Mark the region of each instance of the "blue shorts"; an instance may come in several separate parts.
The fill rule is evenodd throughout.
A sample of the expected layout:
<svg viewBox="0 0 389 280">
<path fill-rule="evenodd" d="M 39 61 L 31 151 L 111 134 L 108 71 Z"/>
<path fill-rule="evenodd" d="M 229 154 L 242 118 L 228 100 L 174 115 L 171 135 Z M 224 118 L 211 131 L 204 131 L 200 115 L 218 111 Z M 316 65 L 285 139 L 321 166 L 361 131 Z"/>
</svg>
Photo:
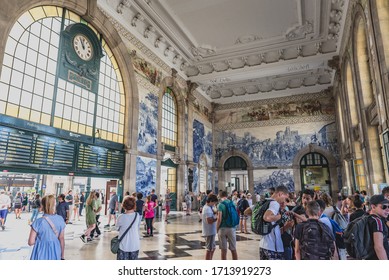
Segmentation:
<svg viewBox="0 0 389 280">
<path fill-rule="evenodd" d="M 115 215 L 116 213 L 115 209 L 110 209 L 109 212 L 111 215 Z"/>
<path fill-rule="evenodd" d="M 4 210 L 0 210 L 0 219 L 5 219 L 8 213 L 8 209 L 2 209 Z"/>
</svg>

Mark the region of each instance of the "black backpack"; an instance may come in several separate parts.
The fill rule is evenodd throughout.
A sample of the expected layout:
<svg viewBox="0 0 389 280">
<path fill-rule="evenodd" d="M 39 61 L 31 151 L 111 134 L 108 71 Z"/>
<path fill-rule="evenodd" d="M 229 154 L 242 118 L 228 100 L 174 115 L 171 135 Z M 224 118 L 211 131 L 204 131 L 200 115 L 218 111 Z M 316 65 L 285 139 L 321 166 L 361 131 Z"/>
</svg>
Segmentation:
<svg viewBox="0 0 389 280">
<path fill-rule="evenodd" d="M 326 225 L 319 221 L 314 219 L 308 219 L 308 221 L 302 223 L 302 236 L 299 242 L 301 250 L 301 260 L 330 260 L 333 253 L 335 249 L 334 244 L 334 239 L 329 229 Z"/>
<path fill-rule="evenodd" d="M 257 234 L 262 236 L 267 235 L 271 232 L 274 227 L 278 225 L 278 223 L 273 224 L 264 220 L 263 217 L 265 213 L 268 209 L 270 205 L 270 202 L 274 200 L 268 199 L 262 204 L 258 201 L 252 212 L 251 225 L 252 231 Z"/>
<path fill-rule="evenodd" d="M 368 224 L 369 215 L 364 215 L 356 219 L 349 223 L 343 235 L 343 237 L 346 249 L 349 256 L 355 259 L 361 260 L 366 259 L 374 255 L 374 250 L 373 245 L 372 238 Z"/>
<path fill-rule="evenodd" d="M 238 209 L 241 215 L 243 215 L 244 212 L 249 205 L 247 200 L 246 199 L 243 199 L 239 200 L 237 207 L 238 205 Z"/>
</svg>

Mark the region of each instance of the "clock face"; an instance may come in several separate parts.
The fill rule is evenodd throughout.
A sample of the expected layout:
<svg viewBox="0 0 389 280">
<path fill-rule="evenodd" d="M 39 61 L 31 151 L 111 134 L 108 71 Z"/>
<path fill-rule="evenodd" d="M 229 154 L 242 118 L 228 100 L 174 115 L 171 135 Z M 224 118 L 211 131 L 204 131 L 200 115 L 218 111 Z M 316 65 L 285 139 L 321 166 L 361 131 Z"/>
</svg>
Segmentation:
<svg viewBox="0 0 389 280">
<path fill-rule="evenodd" d="M 93 56 L 93 48 L 91 43 L 89 39 L 85 36 L 81 34 L 78 34 L 74 37 L 73 42 L 73 47 L 76 53 L 82 60 L 89 61 Z"/>
</svg>

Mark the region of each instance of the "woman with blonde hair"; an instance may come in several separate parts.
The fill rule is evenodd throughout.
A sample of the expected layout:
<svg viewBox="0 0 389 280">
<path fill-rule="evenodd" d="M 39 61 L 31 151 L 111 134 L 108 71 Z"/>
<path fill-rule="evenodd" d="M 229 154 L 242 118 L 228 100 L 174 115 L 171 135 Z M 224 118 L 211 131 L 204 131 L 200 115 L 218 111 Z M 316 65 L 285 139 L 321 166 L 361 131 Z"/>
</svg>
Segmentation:
<svg viewBox="0 0 389 280">
<path fill-rule="evenodd" d="M 64 259 L 64 249 L 65 245 L 64 236 L 64 230 L 66 225 L 62 217 L 56 214 L 55 213 L 56 200 L 54 195 L 47 195 L 42 198 L 41 205 L 42 203 L 42 209 L 44 213 L 42 217 L 34 221 L 31 226 L 28 245 L 34 245 L 30 260 L 57 260 Z"/>
<path fill-rule="evenodd" d="M 95 214 L 96 206 L 96 200 L 95 191 L 93 190 L 88 197 L 86 201 L 86 208 L 85 206 L 86 212 L 86 221 L 87 229 L 84 234 L 80 236 L 81 240 L 85 243 L 91 242 L 93 240 L 90 236 L 91 232 L 92 232 L 96 225 L 96 212 Z"/>
</svg>

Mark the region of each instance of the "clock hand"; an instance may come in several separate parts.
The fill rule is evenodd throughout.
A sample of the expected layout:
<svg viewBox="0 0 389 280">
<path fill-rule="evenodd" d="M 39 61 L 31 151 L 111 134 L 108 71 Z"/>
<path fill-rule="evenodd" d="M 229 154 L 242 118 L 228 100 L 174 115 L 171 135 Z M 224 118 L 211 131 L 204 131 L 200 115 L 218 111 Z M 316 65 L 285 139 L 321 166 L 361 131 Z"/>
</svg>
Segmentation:
<svg viewBox="0 0 389 280">
<path fill-rule="evenodd" d="M 85 50 L 85 47 L 84 38 L 82 38 L 80 39 L 83 50 Z"/>
</svg>

